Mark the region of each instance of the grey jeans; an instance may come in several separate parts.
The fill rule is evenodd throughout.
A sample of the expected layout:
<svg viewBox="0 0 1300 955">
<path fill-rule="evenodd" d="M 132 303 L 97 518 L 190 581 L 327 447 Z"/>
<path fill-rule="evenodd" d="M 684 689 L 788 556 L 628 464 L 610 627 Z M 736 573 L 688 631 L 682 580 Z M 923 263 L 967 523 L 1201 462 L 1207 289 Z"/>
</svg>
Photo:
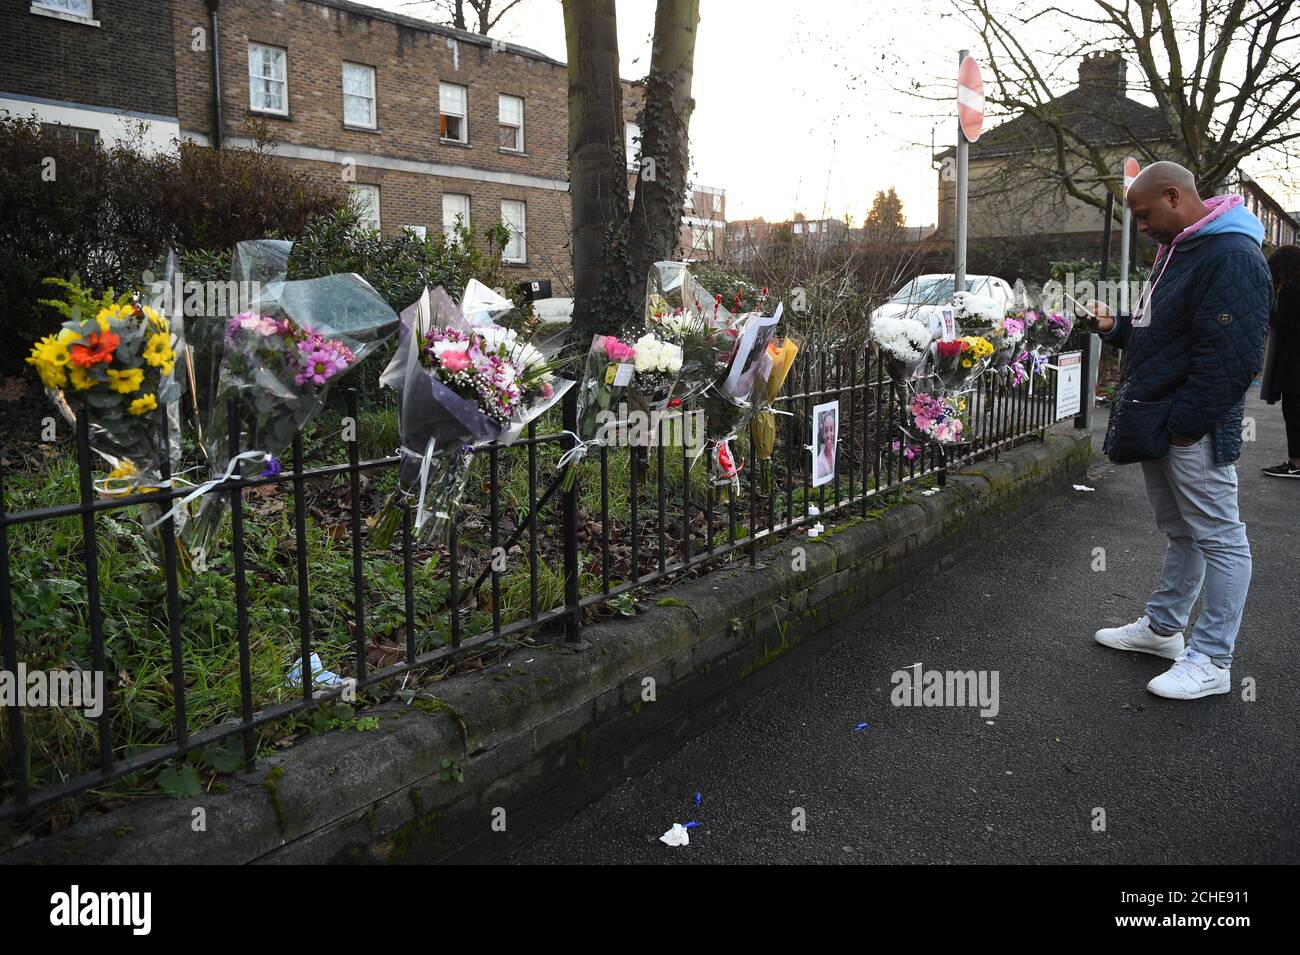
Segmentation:
<svg viewBox="0 0 1300 955">
<path fill-rule="evenodd" d="M 1230 667 L 1252 571 L 1252 562 L 1244 524 L 1239 520 L 1236 466 L 1214 464 L 1212 438 L 1208 435 L 1187 449 L 1172 446 L 1164 459 L 1141 463 L 1157 526 L 1169 538 L 1160 588 L 1150 596 L 1145 610 L 1153 627 L 1161 633 L 1185 631 L 1190 613 L 1204 583 L 1204 601 L 1187 645 L 1211 658 L 1220 666 Z"/>
</svg>

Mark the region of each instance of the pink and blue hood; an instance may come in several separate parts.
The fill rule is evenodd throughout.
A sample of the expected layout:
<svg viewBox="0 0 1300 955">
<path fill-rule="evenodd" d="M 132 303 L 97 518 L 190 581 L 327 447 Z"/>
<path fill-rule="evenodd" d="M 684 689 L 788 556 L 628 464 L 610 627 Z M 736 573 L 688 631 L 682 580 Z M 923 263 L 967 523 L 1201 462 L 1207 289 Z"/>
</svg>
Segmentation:
<svg viewBox="0 0 1300 955">
<path fill-rule="evenodd" d="M 1236 233 L 1248 235 L 1258 244 L 1262 242 L 1265 234 L 1264 227 L 1260 220 L 1245 208 L 1242 196 L 1233 194 L 1211 197 L 1203 203 L 1209 211 L 1206 216 L 1184 229 L 1170 244 L 1176 245 L 1193 238 L 1197 239 L 1217 234 Z"/>
</svg>

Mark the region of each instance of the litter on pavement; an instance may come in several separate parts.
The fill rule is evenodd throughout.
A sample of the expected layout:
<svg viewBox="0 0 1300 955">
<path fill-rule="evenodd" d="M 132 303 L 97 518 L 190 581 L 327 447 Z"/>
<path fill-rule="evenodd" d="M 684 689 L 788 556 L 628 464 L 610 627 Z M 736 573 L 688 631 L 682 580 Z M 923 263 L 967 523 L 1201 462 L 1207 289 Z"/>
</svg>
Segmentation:
<svg viewBox="0 0 1300 955">
<path fill-rule="evenodd" d="M 669 830 L 659 837 L 662 842 L 671 847 L 685 846 L 689 844 L 689 833 L 687 828 L 678 823 L 674 823 Z"/>
</svg>

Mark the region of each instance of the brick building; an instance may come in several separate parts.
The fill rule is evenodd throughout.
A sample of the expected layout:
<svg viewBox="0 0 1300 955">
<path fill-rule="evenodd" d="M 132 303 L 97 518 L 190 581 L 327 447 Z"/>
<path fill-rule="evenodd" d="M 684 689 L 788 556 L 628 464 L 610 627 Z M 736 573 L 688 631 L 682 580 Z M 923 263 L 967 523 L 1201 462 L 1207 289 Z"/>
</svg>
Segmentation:
<svg viewBox="0 0 1300 955">
<path fill-rule="evenodd" d="M 459 218 L 481 242 L 485 228 L 500 220 L 512 229 L 505 257 L 519 279 L 555 279 L 560 295 L 570 275 L 566 64 L 529 48 L 342 0 L 23 0 L 0 12 L 0 32 L 6 39 L 0 74 L 0 107 L 47 116 L 72 108 L 67 125 L 80 128 L 90 115 L 112 118 L 123 107 L 158 124 L 151 136 L 164 143 L 177 136 L 207 145 L 251 147 L 258 125 L 276 142 L 275 154 L 314 175 L 344 178 L 370 225 L 390 234 L 407 227 L 423 232 L 450 229 Z M 694 186 L 684 212 L 682 252 L 701 259 L 720 246 L 724 211 L 722 190 Z M 634 138 L 637 89 L 628 83 L 626 115 L 629 136 Z"/>
<path fill-rule="evenodd" d="M 145 124 L 143 145 L 150 150 L 169 149 L 179 133 L 172 11 L 171 3 L 124 2 L 120 0 L 11 0 L 0 6 L 0 112 L 23 117 L 34 115 L 61 134 L 108 144 L 133 137 L 134 126 Z"/>
</svg>

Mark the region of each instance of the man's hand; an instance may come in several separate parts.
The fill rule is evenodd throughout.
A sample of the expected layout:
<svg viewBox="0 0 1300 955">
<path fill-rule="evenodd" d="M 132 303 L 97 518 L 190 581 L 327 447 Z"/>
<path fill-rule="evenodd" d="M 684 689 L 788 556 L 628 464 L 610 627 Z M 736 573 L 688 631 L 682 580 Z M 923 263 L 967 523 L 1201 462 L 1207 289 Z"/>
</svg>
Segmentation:
<svg viewBox="0 0 1300 955">
<path fill-rule="evenodd" d="M 1190 447 L 1197 443 L 1196 441 L 1177 435 L 1170 431 L 1170 443 L 1174 446 L 1182 448 Z"/>
<path fill-rule="evenodd" d="M 1075 314 L 1091 331 L 1103 334 L 1109 332 L 1115 325 L 1115 317 L 1108 307 L 1103 303 L 1094 299 L 1089 301 L 1081 308 L 1076 306 Z"/>
</svg>

